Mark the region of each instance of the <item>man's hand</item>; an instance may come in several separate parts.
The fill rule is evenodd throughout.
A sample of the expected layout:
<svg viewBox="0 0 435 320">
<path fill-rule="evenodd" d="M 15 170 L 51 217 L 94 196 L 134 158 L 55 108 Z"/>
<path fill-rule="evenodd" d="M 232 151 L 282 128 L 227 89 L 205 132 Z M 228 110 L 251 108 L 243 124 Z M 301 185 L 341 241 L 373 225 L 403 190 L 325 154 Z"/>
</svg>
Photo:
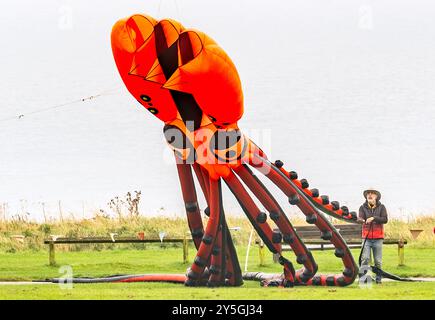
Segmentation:
<svg viewBox="0 0 435 320">
<path fill-rule="evenodd" d="M 361 218 L 357 218 L 357 223 L 362 224 L 366 223 L 365 222 L 365 220 Z M 434 232 L 435 234 L 435 231 Z"/>
<path fill-rule="evenodd" d="M 366 224 L 372 223 L 372 222 L 374 219 L 374 217 L 371 217 L 366 220 Z"/>
</svg>

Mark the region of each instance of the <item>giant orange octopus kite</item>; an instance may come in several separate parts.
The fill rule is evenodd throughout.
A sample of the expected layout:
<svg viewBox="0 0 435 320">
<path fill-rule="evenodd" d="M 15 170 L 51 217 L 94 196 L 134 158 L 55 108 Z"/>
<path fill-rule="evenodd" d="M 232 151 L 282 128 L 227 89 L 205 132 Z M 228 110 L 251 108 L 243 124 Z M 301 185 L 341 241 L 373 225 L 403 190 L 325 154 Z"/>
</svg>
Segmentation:
<svg viewBox="0 0 435 320">
<path fill-rule="evenodd" d="M 298 179 L 296 172 L 284 170 L 282 161 L 270 162 L 261 149 L 239 130 L 237 122 L 242 116 L 244 108 L 241 82 L 235 66 L 229 57 L 215 41 L 201 31 L 185 28 L 178 22 L 170 19 L 156 20 L 149 16 L 137 14 L 119 21 L 113 27 L 111 39 L 114 58 L 121 77 L 128 90 L 140 104 L 164 123 L 164 135 L 175 156 L 189 225 L 197 251 L 194 261 L 186 276 L 160 276 L 161 280 L 182 282 L 190 286 L 200 285 L 219 286 L 223 285 L 238 286 L 244 282 L 234 246 L 225 219 L 220 182 L 224 181 L 235 196 L 255 229 L 270 251 L 279 254 L 279 261 L 284 267 L 283 274 L 263 280 L 263 284 L 284 286 L 303 285 L 347 286 L 355 280 L 358 269 L 348 247 L 340 234 L 325 217 L 324 213 L 349 222 L 356 221 L 356 214 L 335 201 L 330 202 L 327 196 L 319 196 L 318 189 L 310 189 L 306 179 Z M 329 240 L 335 247 L 335 255 L 343 260 L 344 268 L 341 275 L 316 275 L 317 265 L 312 255 L 300 238 L 282 209 L 271 193 L 253 173 L 249 167 L 255 168 L 274 183 L 288 198 L 290 204 L 298 206 L 305 216 L 307 222 L 319 228 L 322 239 Z M 192 174 L 192 168 L 198 180 L 208 205 L 204 212 L 209 218 L 204 229 Z M 281 242 L 289 244 L 296 255 L 296 262 L 304 266 L 296 272 L 292 263 L 282 256 Z M 280 231 L 274 231 L 267 220 L 268 216 L 258 208 L 245 186 L 249 189 L 269 213 L 269 217 Z M 159 276 L 149 276 L 142 280 L 159 280 Z M 244 278 L 253 277 L 252 273 Z"/>
</svg>

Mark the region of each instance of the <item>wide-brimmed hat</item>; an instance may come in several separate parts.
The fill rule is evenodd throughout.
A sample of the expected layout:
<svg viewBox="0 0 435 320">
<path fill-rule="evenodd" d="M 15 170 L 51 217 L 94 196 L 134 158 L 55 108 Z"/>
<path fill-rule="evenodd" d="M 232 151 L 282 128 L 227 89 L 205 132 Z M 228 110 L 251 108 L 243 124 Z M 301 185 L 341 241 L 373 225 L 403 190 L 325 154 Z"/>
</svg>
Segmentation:
<svg viewBox="0 0 435 320">
<path fill-rule="evenodd" d="M 372 192 L 376 194 L 377 196 L 377 200 L 380 200 L 381 196 L 381 193 L 377 190 L 373 188 L 368 188 L 370 189 L 365 190 L 363 193 L 364 198 L 367 198 L 367 194 L 370 192 Z"/>
</svg>

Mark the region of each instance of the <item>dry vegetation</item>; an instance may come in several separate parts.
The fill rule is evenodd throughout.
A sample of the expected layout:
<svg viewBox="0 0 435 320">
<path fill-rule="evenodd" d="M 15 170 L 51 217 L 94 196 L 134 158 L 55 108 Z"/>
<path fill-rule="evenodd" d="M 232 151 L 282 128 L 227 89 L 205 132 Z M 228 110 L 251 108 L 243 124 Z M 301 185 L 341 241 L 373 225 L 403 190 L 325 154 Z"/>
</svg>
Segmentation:
<svg viewBox="0 0 435 320">
<path fill-rule="evenodd" d="M 113 233 L 120 237 L 125 236 L 135 237 L 143 231 L 145 238 L 158 238 L 160 232 L 165 232 L 167 238 L 180 238 L 190 235 L 186 218 L 161 216 L 162 217 L 143 217 L 138 210 L 141 197 L 141 191 L 128 192 L 124 197 L 115 197 L 108 202 L 109 213 L 101 209 L 93 215 L 92 219 L 75 219 L 73 214 L 69 219 L 62 218 L 56 221 L 49 221 L 42 223 L 30 222 L 27 215 L 16 215 L 6 221 L 0 219 L 0 251 L 7 252 L 14 252 L 24 250 L 37 250 L 44 249 L 43 240 L 55 236 L 69 237 L 108 236 Z M 418 217 L 408 222 L 391 219 L 386 226 L 386 237 L 391 238 L 408 240 L 410 245 L 422 247 L 433 247 L 435 238 L 433 231 L 435 224 L 435 215 Z M 238 230 L 233 230 L 231 233 L 236 244 L 247 244 L 252 228 L 247 217 L 236 217 L 228 215 L 226 219 L 229 227 L 239 227 Z M 96 244 L 94 245 L 85 245 L 58 246 L 60 250 L 72 250 L 95 249 L 114 248 L 113 244 L 106 245 Z M 297 217 L 290 217 L 294 226 L 307 224 L 299 214 Z M 413 240 L 410 229 L 423 229 L 417 240 Z M 141 248 L 145 245 L 130 244 L 123 247 Z M 332 219 L 333 224 L 345 223 Z M 204 216 L 204 225 L 208 218 Z"/>
<path fill-rule="evenodd" d="M 178 218 L 158 217 L 148 218 L 133 214 L 114 218 L 99 212 L 92 219 L 55 221 L 51 223 L 38 223 L 25 221 L 21 219 L 0 222 L 0 251 L 14 252 L 21 250 L 37 250 L 44 249 L 43 240 L 53 235 L 69 237 L 102 236 L 107 236 L 111 233 L 115 233 L 119 236 L 129 236 L 136 237 L 139 232 L 144 232 L 146 238 L 158 238 L 159 232 L 165 231 L 167 238 L 182 237 L 188 234 L 188 225 L 185 218 Z M 435 215 L 418 218 L 408 223 L 397 220 L 390 220 L 386 227 L 386 235 L 390 238 L 400 238 L 407 239 L 410 245 L 422 247 L 433 247 L 435 238 L 433 231 L 435 224 Z M 236 244 L 247 243 L 252 228 L 247 218 L 243 217 L 227 217 L 228 227 L 238 227 L 242 229 L 231 232 Z M 60 246 L 59 249 L 68 250 L 81 250 L 87 248 L 99 249 L 115 247 L 111 245 L 93 245 L 85 246 Z M 422 229 L 423 231 L 415 241 L 411 236 L 410 229 Z M 292 219 L 293 225 L 301 225 L 306 223 L 301 219 Z M 25 236 L 20 239 L 17 235 Z M 133 243 L 130 247 L 136 247 Z"/>
</svg>

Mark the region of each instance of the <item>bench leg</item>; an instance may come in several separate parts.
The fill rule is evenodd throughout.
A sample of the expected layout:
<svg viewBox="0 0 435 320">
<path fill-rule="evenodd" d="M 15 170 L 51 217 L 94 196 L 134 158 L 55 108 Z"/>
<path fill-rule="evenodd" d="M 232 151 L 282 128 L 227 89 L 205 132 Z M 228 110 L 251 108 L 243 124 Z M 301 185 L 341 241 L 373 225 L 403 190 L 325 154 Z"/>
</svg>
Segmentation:
<svg viewBox="0 0 435 320">
<path fill-rule="evenodd" d="M 186 236 L 185 236 L 183 240 L 183 263 L 186 264 L 188 263 L 188 242 Z"/>
<path fill-rule="evenodd" d="M 55 248 L 54 243 L 50 243 L 49 246 L 49 265 L 52 266 L 56 266 L 55 255 Z"/>
<path fill-rule="evenodd" d="M 265 266 L 265 246 L 263 241 L 261 239 L 259 242 L 259 252 L 260 266 Z"/>
<path fill-rule="evenodd" d="M 399 241 L 398 244 L 398 266 L 403 266 L 405 265 L 404 258 L 404 245 L 403 241 Z"/>
</svg>

